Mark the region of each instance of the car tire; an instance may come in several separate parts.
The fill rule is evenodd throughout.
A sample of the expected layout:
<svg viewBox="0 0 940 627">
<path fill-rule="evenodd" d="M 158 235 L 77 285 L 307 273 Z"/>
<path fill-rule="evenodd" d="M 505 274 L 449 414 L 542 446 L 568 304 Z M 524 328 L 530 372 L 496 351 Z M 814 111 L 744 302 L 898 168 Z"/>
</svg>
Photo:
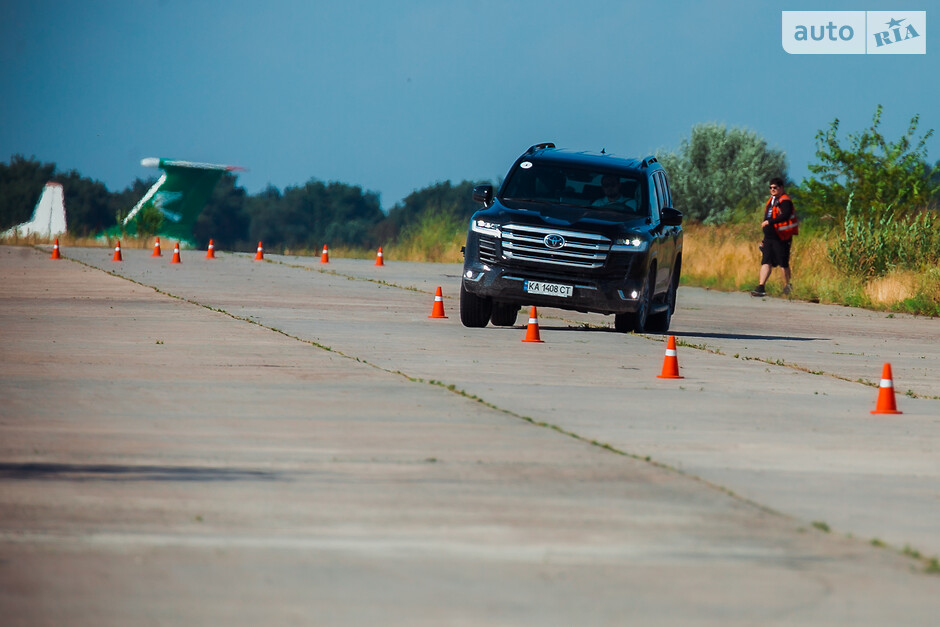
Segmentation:
<svg viewBox="0 0 940 627">
<path fill-rule="evenodd" d="M 666 333 L 669 329 L 671 323 L 671 319 L 676 307 L 678 276 L 673 276 L 670 282 L 670 286 L 665 296 L 666 311 L 648 316 L 647 328 L 650 332 L 659 333 Z"/>
<path fill-rule="evenodd" d="M 465 327 L 476 328 L 486 327 L 489 321 L 493 307 L 493 303 L 491 299 L 477 296 L 467 290 L 463 281 L 461 283 L 459 306 L 460 318 L 461 322 Z"/>
<path fill-rule="evenodd" d="M 516 322 L 519 310 L 519 306 L 514 304 L 509 304 L 494 302 L 492 306 L 492 312 L 490 318 L 490 322 L 496 326 L 514 326 Z"/>
<path fill-rule="evenodd" d="M 646 331 L 652 333 L 666 333 L 668 330 L 671 323 L 671 319 L 672 315 L 671 310 L 667 309 L 666 311 L 649 315 L 646 324 Z"/>
<path fill-rule="evenodd" d="M 617 332 L 628 333 L 632 331 L 632 314 L 615 314 L 614 327 Z"/>
<path fill-rule="evenodd" d="M 631 332 L 642 333 L 646 331 L 652 301 L 655 278 L 655 267 L 651 269 L 635 312 L 631 312 L 615 315 L 615 329 L 620 332 Z"/>
</svg>

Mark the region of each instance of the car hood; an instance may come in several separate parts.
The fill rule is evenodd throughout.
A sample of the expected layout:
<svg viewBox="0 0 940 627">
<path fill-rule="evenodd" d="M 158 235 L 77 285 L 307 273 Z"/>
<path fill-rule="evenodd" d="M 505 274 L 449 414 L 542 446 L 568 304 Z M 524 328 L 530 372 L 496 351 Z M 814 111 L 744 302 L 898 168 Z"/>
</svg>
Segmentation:
<svg viewBox="0 0 940 627">
<path fill-rule="evenodd" d="M 600 208 L 589 208 L 518 201 L 510 201 L 513 207 L 508 207 L 497 200 L 491 207 L 475 214 L 475 218 L 496 222 L 502 224 L 510 223 L 578 231 L 600 234 L 612 239 L 625 232 L 648 228 L 648 220 L 631 214 Z"/>
</svg>

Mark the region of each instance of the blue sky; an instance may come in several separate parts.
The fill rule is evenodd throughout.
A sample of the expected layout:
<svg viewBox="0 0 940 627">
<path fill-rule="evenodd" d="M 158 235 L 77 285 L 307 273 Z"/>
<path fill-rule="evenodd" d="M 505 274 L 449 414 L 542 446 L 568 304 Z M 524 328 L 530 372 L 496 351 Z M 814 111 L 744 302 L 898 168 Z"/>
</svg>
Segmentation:
<svg viewBox="0 0 940 627">
<path fill-rule="evenodd" d="M 270 184 L 282 189 L 314 178 L 355 184 L 379 193 L 386 210 L 414 190 L 442 180 L 496 180 L 525 148 L 536 142 L 636 156 L 677 148 L 696 123 L 713 122 L 750 129 L 787 154 L 791 177 L 800 181 L 815 158 L 815 133 L 838 116 L 844 132 L 866 129 L 878 103 L 884 105 L 883 129 L 890 139 L 900 137 L 914 113 L 921 116 L 920 132 L 940 127 L 940 59 L 928 41 L 927 55 L 788 55 L 781 46 L 781 10 L 926 10 L 929 16 L 940 16 L 938 3 L 878 0 L 871 7 L 859 2 L 776 2 L 476 1 L 405 0 L 386 2 L 329 1 L 164 0 L 64 2 L 37 0 L 2 3 L 0 24 L 0 161 L 22 153 L 102 181 L 113 191 L 156 173 L 139 165 L 141 157 L 167 157 L 245 166 L 238 182 L 253 194 Z M 940 139 L 928 143 L 930 162 L 940 159 Z"/>
</svg>

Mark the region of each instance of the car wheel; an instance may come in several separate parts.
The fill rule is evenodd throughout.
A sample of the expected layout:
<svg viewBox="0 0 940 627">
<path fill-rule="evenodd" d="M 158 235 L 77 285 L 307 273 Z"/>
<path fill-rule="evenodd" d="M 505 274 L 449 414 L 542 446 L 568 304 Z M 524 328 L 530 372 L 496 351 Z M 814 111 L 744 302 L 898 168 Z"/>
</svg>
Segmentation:
<svg viewBox="0 0 940 627">
<path fill-rule="evenodd" d="M 633 314 L 627 313 L 623 314 L 615 314 L 614 327 L 617 332 L 626 333 L 631 332 L 633 328 Z"/>
<path fill-rule="evenodd" d="M 640 298 L 635 312 L 631 312 L 615 315 L 615 329 L 620 332 L 629 332 L 631 331 L 639 333 L 646 331 L 649 314 L 653 293 L 653 288 L 655 281 L 655 268 L 651 268 L 650 272 L 643 290 L 643 294 Z"/>
<path fill-rule="evenodd" d="M 462 280 L 461 285 L 459 307 L 461 323 L 466 327 L 477 328 L 487 327 L 493 306 L 492 300 L 488 298 L 480 297 L 468 291 Z"/>
<path fill-rule="evenodd" d="M 519 305 L 494 302 L 492 306 L 492 311 L 490 319 L 493 325 L 500 326 L 513 326 L 516 322 L 519 310 Z"/>
<path fill-rule="evenodd" d="M 666 333 L 668 330 L 671 323 L 671 310 L 667 309 L 666 311 L 649 315 L 646 324 L 646 331 L 653 333 Z"/>
<path fill-rule="evenodd" d="M 647 327 L 648 330 L 655 333 L 666 333 L 670 327 L 671 319 L 676 307 L 677 291 L 678 276 L 674 276 L 670 282 L 670 286 L 665 296 L 666 311 L 648 316 Z"/>
</svg>

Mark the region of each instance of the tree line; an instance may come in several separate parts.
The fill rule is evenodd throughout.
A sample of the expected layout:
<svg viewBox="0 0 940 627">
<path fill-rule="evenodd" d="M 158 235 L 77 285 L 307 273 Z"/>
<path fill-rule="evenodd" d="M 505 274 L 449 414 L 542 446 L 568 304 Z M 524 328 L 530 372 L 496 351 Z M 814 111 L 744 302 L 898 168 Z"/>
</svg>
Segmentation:
<svg viewBox="0 0 940 627">
<path fill-rule="evenodd" d="M 194 227 L 194 241 L 204 248 L 212 238 L 217 247 L 232 250 L 253 251 L 258 241 L 263 241 L 266 249 L 318 250 L 323 245 L 373 248 L 391 244 L 429 215 L 441 217 L 449 223 L 465 223 L 480 206 L 471 199 L 472 186 L 488 181 L 439 182 L 413 192 L 386 212 L 382 209 L 378 194 L 350 184 L 312 179 L 300 186 L 289 186 L 282 191 L 272 185 L 256 194 L 248 194 L 233 174 L 224 173 Z M 0 163 L 0 232 L 28 220 L 46 182 L 55 181 L 63 185 L 69 234 L 79 237 L 90 237 L 112 226 L 140 200 L 157 179 L 137 179 L 122 191 L 110 192 L 102 182 L 83 176 L 76 171 L 60 172 L 54 163 L 43 163 L 33 157 L 13 155 L 8 163 Z"/>
<path fill-rule="evenodd" d="M 269 249 L 316 250 L 326 243 L 334 246 L 371 247 L 394 244 L 403 236 L 431 222 L 447 226 L 442 232 L 459 231 L 479 207 L 471 198 L 472 186 L 481 182 L 442 182 L 417 190 L 386 212 L 381 207 L 378 195 L 354 185 L 310 179 L 305 185 L 287 187 L 283 191 L 271 186 L 254 195 L 247 194 L 234 175 L 225 173 L 195 225 L 194 239 L 203 248 L 210 238 L 225 249 L 251 251 L 259 240 Z M 817 162 L 809 166 L 811 177 L 787 186 L 804 224 L 843 228 L 857 226 L 860 222 L 908 226 L 919 213 L 935 208 L 940 200 L 940 161 L 932 167 L 927 160 L 926 143 L 933 133 L 932 128 L 918 138 L 919 115 L 912 118 L 906 133 L 893 142 L 881 132 L 882 107 L 878 105 L 870 127 L 841 139 L 838 118 L 815 136 Z M 788 181 L 786 155 L 752 131 L 710 123 L 696 125 L 676 151 L 657 154 L 671 180 L 674 203 L 688 221 L 715 225 L 753 220 L 767 197 L 766 183 L 774 176 Z M 118 215 L 126 215 L 156 179 L 138 180 L 120 192 L 110 192 L 103 184 L 73 171 L 59 172 L 53 164 L 15 154 L 8 164 L 0 164 L 0 230 L 27 220 L 45 182 L 55 180 L 64 185 L 69 232 L 78 236 L 91 236 L 117 223 Z M 935 210 L 925 218 L 933 225 Z"/>
</svg>

